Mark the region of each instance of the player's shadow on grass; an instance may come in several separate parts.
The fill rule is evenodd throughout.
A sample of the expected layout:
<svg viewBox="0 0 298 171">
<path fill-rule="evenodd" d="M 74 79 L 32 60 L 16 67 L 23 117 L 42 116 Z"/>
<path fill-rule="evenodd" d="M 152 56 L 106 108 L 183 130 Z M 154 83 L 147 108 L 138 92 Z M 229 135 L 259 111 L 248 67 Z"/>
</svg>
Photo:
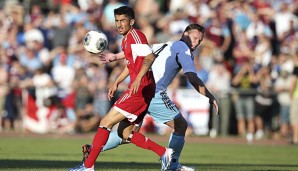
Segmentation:
<svg viewBox="0 0 298 171">
<path fill-rule="evenodd" d="M 67 170 L 67 168 L 74 167 L 80 163 L 73 161 L 63 161 L 41 160 L 0 160 L 0 170 L 11 169 L 36 169 L 61 170 L 59 169 Z M 103 170 L 107 169 L 111 170 L 115 169 L 116 170 L 153 170 L 160 170 L 160 163 L 151 163 L 129 162 L 96 162 L 96 170 Z M 298 168 L 298 165 L 276 164 L 221 164 L 217 163 L 209 164 L 202 164 L 198 165 L 193 163 L 183 163 L 189 166 L 194 166 L 198 169 L 206 169 L 211 168 L 215 169 L 219 167 L 225 170 L 239 166 L 253 168 L 257 167 L 279 167 Z M 264 169 L 260 168 L 260 171 Z"/>
<path fill-rule="evenodd" d="M 0 170 L 7 169 L 7 168 L 12 169 L 22 169 L 20 168 L 27 169 L 54 169 L 52 170 L 58 169 L 62 169 L 67 170 L 67 168 L 76 167 L 79 163 L 74 161 L 62 161 L 42 160 L 0 160 Z M 96 170 L 113 169 L 133 169 L 137 170 L 148 169 L 159 169 L 161 164 L 157 163 L 150 163 L 130 162 L 97 162 L 95 168 L 96 166 Z"/>
</svg>

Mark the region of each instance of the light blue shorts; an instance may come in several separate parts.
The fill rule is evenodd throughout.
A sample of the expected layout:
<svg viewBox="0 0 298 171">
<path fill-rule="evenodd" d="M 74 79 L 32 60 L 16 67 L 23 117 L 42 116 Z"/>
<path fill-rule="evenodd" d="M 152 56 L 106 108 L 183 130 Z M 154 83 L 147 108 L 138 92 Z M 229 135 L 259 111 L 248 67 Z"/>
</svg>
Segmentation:
<svg viewBox="0 0 298 171">
<path fill-rule="evenodd" d="M 150 115 L 151 115 L 156 123 L 165 123 L 169 121 L 173 120 L 181 115 L 180 111 L 178 109 L 174 103 L 170 99 L 165 91 L 161 91 L 156 93 L 149 106 L 148 113 Z"/>
</svg>

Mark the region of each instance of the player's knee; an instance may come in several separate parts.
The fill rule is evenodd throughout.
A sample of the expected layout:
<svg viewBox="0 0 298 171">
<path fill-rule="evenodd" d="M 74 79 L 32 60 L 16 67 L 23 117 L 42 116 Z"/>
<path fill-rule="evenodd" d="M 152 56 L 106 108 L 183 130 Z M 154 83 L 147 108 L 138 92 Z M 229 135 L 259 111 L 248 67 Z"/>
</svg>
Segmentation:
<svg viewBox="0 0 298 171">
<path fill-rule="evenodd" d="M 123 134 L 123 129 L 118 128 L 117 131 L 119 137 L 123 139 L 124 139 Z"/>
<path fill-rule="evenodd" d="M 187 121 L 183 118 L 185 117 L 180 117 L 174 120 L 174 128 L 176 133 L 180 133 L 184 134 L 186 132 L 188 125 Z"/>
<path fill-rule="evenodd" d="M 127 140 L 129 140 L 129 137 L 131 133 L 129 132 L 123 132 L 122 135 L 123 135 L 122 139 Z"/>
<path fill-rule="evenodd" d="M 129 136 L 130 136 L 131 132 L 126 131 L 122 129 L 117 128 L 119 129 L 117 131 L 119 137 L 123 139 L 124 140 L 128 140 Z"/>
</svg>

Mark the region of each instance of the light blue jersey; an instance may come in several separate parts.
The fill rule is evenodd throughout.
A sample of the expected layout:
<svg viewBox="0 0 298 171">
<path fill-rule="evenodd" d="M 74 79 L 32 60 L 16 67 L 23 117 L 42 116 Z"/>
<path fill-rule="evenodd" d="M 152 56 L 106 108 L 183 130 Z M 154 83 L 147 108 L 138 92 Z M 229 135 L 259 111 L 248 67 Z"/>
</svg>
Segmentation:
<svg viewBox="0 0 298 171">
<path fill-rule="evenodd" d="M 148 114 L 152 116 L 155 122 L 160 123 L 165 123 L 174 119 L 181 115 L 178 109 L 168 96 L 166 92 L 167 88 L 171 83 L 180 70 L 183 69 L 183 73 L 192 72 L 196 72 L 193 60 L 193 56 L 188 46 L 184 42 L 180 41 L 176 41 L 174 42 L 169 42 L 165 44 L 154 44 L 152 48 L 156 55 L 157 56 L 152 66 L 153 73 L 156 84 L 156 88 L 155 95 L 151 102 L 148 110 Z"/>
<path fill-rule="evenodd" d="M 154 62 L 152 66 L 154 77 L 156 84 L 156 92 L 162 91 L 166 90 L 180 70 L 183 69 L 183 73 L 192 72 L 196 73 L 196 71 L 193 60 L 193 56 L 189 48 L 184 42 L 180 41 L 174 41 L 176 42 L 171 42 L 165 43 L 168 45 L 163 48 L 163 44 L 154 44 L 152 48 L 156 55 L 158 52 L 158 55 Z"/>
</svg>

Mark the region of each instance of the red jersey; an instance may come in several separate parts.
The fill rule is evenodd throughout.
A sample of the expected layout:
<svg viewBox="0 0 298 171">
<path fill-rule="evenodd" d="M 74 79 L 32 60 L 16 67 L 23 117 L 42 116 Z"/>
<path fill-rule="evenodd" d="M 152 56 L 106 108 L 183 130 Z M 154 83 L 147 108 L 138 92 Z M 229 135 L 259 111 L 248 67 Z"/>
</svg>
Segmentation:
<svg viewBox="0 0 298 171">
<path fill-rule="evenodd" d="M 121 47 L 123 52 L 124 52 L 127 66 L 130 76 L 130 82 L 129 86 L 135 79 L 139 72 L 142 67 L 144 57 L 153 52 L 148 44 L 146 37 L 141 31 L 134 29 L 133 29 L 125 36 L 127 37 L 123 38 Z M 141 82 L 141 86 L 147 85 L 153 82 L 154 82 L 153 74 L 150 70 L 147 74 L 145 74 Z"/>
<path fill-rule="evenodd" d="M 145 35 L 141 32 L 133 28 L 126 36 L 122 41 L 122 45 L 121 47 L 125 55 L 126 62 L 129 72 L 130 76 L 130 80 L 129 87 L 115 103 L 113 107 L 116 110 L 120 112 L 127 117 L 128 121 L 132 123 L 137 124 L 141 122 L 146 114 L 148 110 L 149 105 L 151 101 L 154 96 L 155 90 L 155 83 L 152 71 L 148 71 L 143 77 L 139 88 L 136 94 L 130 94 L 130 89 L 129 91 L 130 86 L 134 81 L 136 77 L 142 68 L 144 57 L 148 55 L 153 52 L 147 42 Z"/>
</svg>

